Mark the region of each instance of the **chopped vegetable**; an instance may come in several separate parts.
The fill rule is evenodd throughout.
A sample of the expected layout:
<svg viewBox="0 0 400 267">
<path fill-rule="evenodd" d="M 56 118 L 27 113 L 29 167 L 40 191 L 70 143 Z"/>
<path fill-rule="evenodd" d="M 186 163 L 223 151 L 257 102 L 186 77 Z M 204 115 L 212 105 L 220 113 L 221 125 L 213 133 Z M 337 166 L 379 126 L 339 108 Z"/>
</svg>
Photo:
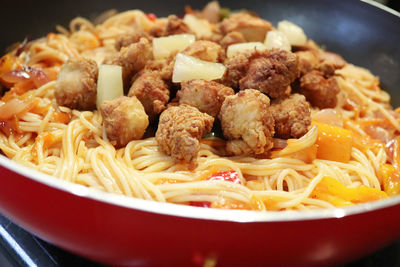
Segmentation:
<svg viewBox="0 0 400 267">
<path fill-rule="evenodd" d="M 49 148 L 56 142 L 56 138 L 53 134 L 46 132 L 44 132 L 37 136 L 36 141 L 36 142 L 41 141 L 43 142 L 43 150 L 47 150 Z"/>
<path fill-rule="evenodd" d="M 383 164 L 379 170 L 379 177 L 384 191 L 390 196 L 392 196 L 400 194 L 400 141 L 400 137 L 397 137 L 393 144 L 393 165 L 387 164 Z"/>
<path fill-rule="evenodd" d="M 176 83 L 184 81 L 196 79 L 213 80 L 221 78 L 224 75 L 226 68 L 223 64 L 204 61 L 196 58 L 179 53 L 176 57 L 176 61 L 174 67 L 172 81 Z"/>
<path fill-rule="evenodd" d="M 208 180 L 213 181 L 227 181 L 232 182 L 237 184 L 241 184 L 241 181 L 236 171 L 226 171 L 222 172 L 219 172 L 214 174 L 208 178 Z"/>
<path fill-rule="evenodd" d="M 312 117 L 313 121 L 321 123 L 327 124 L 338 127 L 342 127 L 343 129 L 343 119 L 341 114 L 339 113 L 334 109 L 326 108 L 328 109 L 323 109 L 315 113 Z"/>
<path fill-rule="evenodd" d="M 364 186 L 365 185 L 355 188 L 350 188 L 343 185 L 338 181 L 331 177 L 324 177 L 317 185 L 314 189 L 311 195 L 314 198 L 329 202 L 335 206 L 339 207 L 353 205 L 353 204 L 367 202 L 386 198 L 389 196 L 384 192 L 375 188 L 371 188 Z"/>
<path fill-rule="evenodd" d="M 221 8 L 219 13 L 220 19 L 221 20 L 222 20 L 229 17 L 231 15 L 232 11 L 228 8 Z"/>
<path fill-rule="evenodd" d="M 15 116 L 19 117 L 31 109 L 37 102 L 29 100 L 20 100 L 16 98 L 14 98 L 5 103 L 0 106 L 0 120 L 3 121 L 8 120 Z"/>
<path fill-rule="evenodd" d="M 68 124 L 71 120 L 72 118 L 70 113 L 60 112 L 55 112 L 54 114 L 53 112 L 53 117 L 55 122 L 66 124 Z"/>
<path fill-rule="evenodd" d="M 172 35 L 167 37 L 154 38 L 153 41 L 153 54 L 155 59 L 159 59 L 168 57 L 173 51 L 182 51 L 195 41 L 195 36 L 191 34 L 180 34 L 176 35 Z"/>
<path fill-rule="evenodd" d="M 12 133 L 15 137 L 19 130 L 19 121 L 17 117 L 15 116 L 14 116 L 8 120 L 0 121 L 0 131 L 6 135 L 7 137 L 11 135 Z"/>
<path fill-rule="evenodd" d="M 393 150 L 393 165 L 398 171 L 400 168 L 400 136 L 397 136 L 395 140 Z"/>
<path fill-rule="evenodd" d="M 267 49 L 274 49 L 272 48 L 283 49 L 289 51 L 291 51 L 291 46 L 289 41 L 287 37 L 284 33 L 281 32 L 276 30 L 274 30 L 267 32 L 267 33 L 264 43 Z"/>
<path fill-rule="evenodd" d="M 190 200 L 189 205 L 198 207 L 202 207 L 211 208 L 209 207 L 218 208 L 237 209 L 241 209 L 245 208 L 243 203 L 229 201 L 228 203 L 225 199 L 222 204 L 222 202 L 217 202 L 213 203 L 206 201 L 191 201 Z M 241 182 L 237 172 L 235 171 L 222 171 L 224 172 L 219 172 L 212 174 L 212 175 L 205 178 L 206 180 L 215 181 L 223 181 L 232 182 L 237 184 L 241 184 Z"/>
<path fill-rule="evenodd" d="M 211 202 L 203 201 L 190 201 L 189 204 L 190 206 L 201 207 L 206 208 L 210 208 L 211 206 Z"/>
<path fill-rule="evenodd" d="M 311 146 L 303 149 L 301 150 L 288 155 L 289 157 L 301 160 L 306 163 L 309 164 L 313 162 L 316 158 L 317 156 L 318 146 L 315 144 Z"/>
<path fill-rule="evenodd" d="M 249 210 L 251 209 L 249 205 L 249 204 L 233 200 L 220 199 L 222 200 L 214 202 L 211 204 L 211 208 L 224 209 L 245 209 Z"/>
<path fill-rule="evenodd" d="M 278 23 L 278 30 L 286 35 L 287 39 L 288 39 L 290 44 L 296 46 L 303 45 L 307 42 L 307 38 L 302 28 L 295 24 L 286 20 L 284 20 Z"/>
<path fill-rule="evenodd" d="M 0 60 L 0 76 L 5 73 L 12 71 L 14 64 L 15 60 L 15 56 L 14 56 L 10 54 L 5 54 Z"/>
<path fill-rule="evenodd" d="M 352 143 L 354 147 L 365 153 L 368 150 L 377 151 L 377 149 L 384 148 L 385 146 L 381 141 L 374 139 L 367 135 L 361 135 L 355 132 L 351 132 L 353 133 L 353 141 Z"/>
<path fill-rule="evenodd" d="M 100 65 L 99 69 L 97 85 L 97 108 L 99 109 L 100 106 L 104 101 L 111 100 L 120 96 L 123 96 L 123 90 L 122 71 L 122 67 L 115 65 Z"/>
<path fill-rule="evenodd" d="M 350 161 L 352 146 L 352 139 L 353 137 L 352 132 L 343 128 L 337 127 L 331 125 L 320 123 L 315 123 L 318 127 L 318 135 L 316 143 L 318 145 L 317 158 L 322 159 L 342 162 L 346 163 Z"/>
<path fill-rule="evenodd" d="M 227 49 L 227 57 L 229 58 L 233 57 L 238 54 L 246 51 L 257 50 L 264 50 L 267 48 L 263 43 L 259 42 L 249 42 L 245 43 L 242 43 L 230 45 Z"/>
<path fill-rule="evenodd" d="M 13 70 L 2 75 L 1 78 L 4 82 L 11 84 L 15 84 L 22 83 L 31 80 L 36 89 L 37 88 L 49 82 L 50 80 L 43 70 L 38 69 L 26 66 L 21 69 Z"/>
<path fill-rule="evenodd" d="M 157 16 L 153 13 L 148 13 L 147 15 L 146 13 L 146 17 L 150 20 L 153 21 L 153 22 L 157 20 Z"/>
<path fill-rule="evenodd" d="M 226 209 L 236 209 L 255 210 L 259 210 L 257 211 L 265 210 L 266 208 L 262 200 L 253 195 L 250 199 L 249 203 L 241 202 L 236 200 L 224 199 L 211 203 L 211 208 Z"/>
<path fill-rule="evenodd" d="M 204 38 L 211 37 L 212 34 L 211 27 L 210 23 L 206 20 L 204 19 L 200 19 L 191 14 L 186 14 L 183 19 L 183 21 L 190 29 L 192 31 L 200 38 Z"/>
<path fill-rule="evenodd" d="M 382 182 L 383 189 L 387 194 L 388 196 L 392 196 L 400 194 L 400 175 L 399 171 L 395 169 L 395 167 L 389 164 L 383 164 L 380 169 L 379 172 L 379 177 L 381 180 L 381 184 Z"/>
</svg>

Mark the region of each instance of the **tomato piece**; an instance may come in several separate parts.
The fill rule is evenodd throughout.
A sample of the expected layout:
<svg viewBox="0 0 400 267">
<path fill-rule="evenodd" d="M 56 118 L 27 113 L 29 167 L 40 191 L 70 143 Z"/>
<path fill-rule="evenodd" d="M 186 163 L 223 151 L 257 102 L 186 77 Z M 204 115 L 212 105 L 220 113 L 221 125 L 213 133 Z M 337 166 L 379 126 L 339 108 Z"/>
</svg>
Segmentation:
<svg viewBox="0 0 400 267">
<path fill-rule="evenodd" d="M 226 171 L 222 172 L 219 172 L 212 175 L 208 178 L 208 180 L 215 181 L 227 181 L 232 182 L 237 184 L 241 184 L 241 181 L 236 171 Z"/>
<path fill-rule="evenodd" d="M 207 177 L 206 180 L 215 181 L 225 181 L 232 182 L 237 184 L 241 184 L 241 181 L 236 171 L 222 171 L 224 172 L 219 172 L 212 174 L 213 175 Z M 210 202 L 206 201 L 190 201 L 189 204 L 191 206 L 209 208 L 213 205 L 215 205 Z M 216 207 L 220 208 L 222 208 L 217 205 Z"/>
<path fill-rule="evenodd" d="M 146 13 L 146 16 L 149 20 L 154 21 L 158 20 L 157 19 L 156 15 L 152 13 L 148 13 L 147 15 Z"/>
<path fill-rule="evenodd" d="M 205 201 L 190 201 L 189 204 L 190 206 L 201 207 L 206 208 L 210 208 L 211 206 L 211 202 Z"/>
</svg>

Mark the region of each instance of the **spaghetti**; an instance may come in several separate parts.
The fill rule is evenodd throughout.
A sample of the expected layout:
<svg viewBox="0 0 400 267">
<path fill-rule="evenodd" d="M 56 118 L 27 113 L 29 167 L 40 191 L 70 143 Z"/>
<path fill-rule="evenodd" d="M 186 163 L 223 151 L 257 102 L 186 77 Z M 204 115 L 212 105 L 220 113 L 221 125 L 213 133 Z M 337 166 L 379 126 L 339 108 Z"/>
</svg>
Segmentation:
<svg viewBox="0 0 400 267">
<path fill-rule="evenodd" d="M 96 26 L 84 18 L 77 18 L 71 21 L 68 29 L 58 27 L 60 33 L 50 33 L 46 37 L 33 41 L 18 56 L 13 52 L 3 57 L 0 71 L 3 83 L 12 88 L 2 98 L 1 114 L 11 109 L 11 116 L 0 115 L 1 126 L 0 147 L 4 155 L 21 164 L 61 179 L 111 193 L 149 200 L 223 208 L 261 210 L 301 210 L 342 206 L 384 198 L 400 191 L 397 175 L 400 164 L 398 157 L 399 139 L 396 135 L 400 130 L 399 114 L 390 107 L 390 96 L 379 88 L 379 79 L 365 69 L 348 64 L 336 72 L 340 88 L 339 102 L 331 115 L 344 123 L 338 127 L 350 133 L 349 161 L 327 159 L 320 155 L 321 123 L 315 120 L 306 135 L 298 139 L 288 139 L 286 148 L 274 150 L 268 157 L 242 156 L 225 156 L 220 151 L 225 141 L 213 138 L 202 140 L 195 170 L 190 171 L 160 151 L 154 137 L 131 141 L 124 147 L 117 149 L 103 138 L 102 130 L 103 119 L 99 111 L 80 111 L 57 105 L 54 96 L 55 79 L 60 68 L 69 58 L 88 57 L 101 63 L 114 46 L 116 38 L 134 28 L 139 28 L 148 32 L 156 25 L 165 23 L 165 19 L 152 20 L 141 11 L 135 10 L 115 14 Z M 8 78 L 4 74 L 15 72 L 25 66 L 30 66 L 45 74 L 48 80 L 43 83 L 35 83 L 30 79 Z M 393 137 L 386 143 L 371 135 L 369 126 L 380 126 Z M 239 182 L 210 179 L 214 174 L 234 170 Z M 10 102 L 18 98 L 18 105 L 25 104 L 26 108 L 17 112 Z M 320 112 L 319 108 L 312 108 L 312 117 Z"/>
</svg>

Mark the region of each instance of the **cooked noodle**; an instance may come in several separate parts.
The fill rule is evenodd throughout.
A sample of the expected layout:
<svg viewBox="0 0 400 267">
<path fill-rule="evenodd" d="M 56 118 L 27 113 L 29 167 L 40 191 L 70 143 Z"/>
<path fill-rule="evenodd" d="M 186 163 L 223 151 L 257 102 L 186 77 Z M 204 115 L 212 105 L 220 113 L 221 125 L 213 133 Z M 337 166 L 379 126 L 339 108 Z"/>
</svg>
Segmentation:
<svg viewBox="0 0 400 267">
<path fill-rule="evenodd" d="M 186 204 L 192 201 L 219 203 L 216 207 L 240 208 L 259 210 L 298 210 L 334 207 L 330 202 L 313 197 L 312 192 L 324 177 L 333 177 L 348 188 L 356 188 L 362 185 L 373 188 L 381 189 L 381 181 L 378 177 L 380 167 L 388 161 L 384 146 L 365 149 L 352 148 L 350 161 L 346 163 L 317 159 L 307 163 L 292 156 L 292 154 L 314 145 L 317 139 L 318 126 L 311 127 L 309 131 L 303 138 L 295 140 L 282 150 L 272 154 L 273 158 L 257 158 L 249 156 L 226 157 L 220 154 L 219 150 L 206 142 L 201 145 L 197 168 L 193 171 L 188 171 L 183 165 L 175 163 L 169 156 L 159 151 L 155 137 L 132 141 L 125 147 L 118 149 L 102 138 L 102 117 L 99 111 L 79 111 L 57 106 L 54 97 L 54 80 L 38 88 L 26 92 L 24 96 L 36 102 L 46 112 L 29 111 L 21 117 L 18 126 L 18 132 L 8 135 L 0 133 L 0 148 L 6 156 L 21 164 L 61 179 L 111 193 L 149 200 Z M 45 38 L 33 42 L 29 48 L 18 57 L 29 65 L 51 62 L 52 68 L 56 73 L 68 59 L 85 55 L 99 61 L 104 60 L 103 50 L 113 46 L 117 36 L 128 31 L 133 27 L 137 27 L 149 30 L 154 23 L 147 18 L 143 12 L 135 10 L 121 13 L 113 16 L 96 26 L 86 19 L 77 18 L 71 21 L 69 29 L 59 28 L 60 33 L 56 34 L 51 33 Z M 400 131 L 400 123 L 390 110 L 390 96 L 379 88 L 379 80 L 366 70 L 349 64 L 344 68 L 337 71 L 339 84 L 343 94 L 350 94 L 362 104 L 363 112 L 362 118 L 358 109 L 346 110 L 339 105 L 335 108 L 343 117 L 347 129 L 362 135 L 366 134 L 359 122 L 374 117 L 374 113 L 379 112 L 395 130 Z M 216 171 L 232 170 L 238 173 L 241 184 L 225 181 L 213 181 L 204 179 Z M 54 121 L 55 114 L 61 112 L 71 114 L 71 121 L 66 123 Z"/>
</svg>

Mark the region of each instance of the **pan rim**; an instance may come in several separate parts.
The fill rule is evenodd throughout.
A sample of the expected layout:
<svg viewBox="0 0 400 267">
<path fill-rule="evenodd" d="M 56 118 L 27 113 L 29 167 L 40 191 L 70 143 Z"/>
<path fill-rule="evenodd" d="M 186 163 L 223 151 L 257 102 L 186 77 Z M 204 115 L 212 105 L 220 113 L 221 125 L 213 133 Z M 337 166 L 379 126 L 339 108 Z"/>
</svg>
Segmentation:
<svg viewBox="0 0 400 267">
<path fill-rule="evenodd" d="M 64 192 L 80 197 L 102 202 L 102 203 L 135 210 L 169 216 L 181 217 L 189 219 L 197 219 L 219 221 L 244 223 L 269 222 L 285 222 L 315 220 L 340 218 L 378 210 L 398 205 L 400 205 L 400 195 L 377 201 L 360 204 L 345 208 L 321 209 L 306 211 L 265 211 L 265 212 L 245 210 L 230 210 L 207 208 L 195 207 L 178 204 L 157 202 L 156 201 L 146 200 L 105 192 L 63 180 L 27 167 L 0 154 L 0 166 L 10 170 L 26 178 Z"/>
<path fill-rule="evenodd" d="M 291 222 L 312 220 L 335 219 L 374 211 L 400 205 L 400 195 L 377 201 L 360 204 L 345 208 L 322 209 L 306 211 L 268 211 L 264 212 L 243 210 L 234 210 L 208 209 L 177 204 L 156 202 L 156 201 L 145 200 L 104 192 L 81 185 L 59 179 L 53 176 L 35 170 L 13 161 L 3 155 L 0 155 L 0 166 L 33 181 L 67 193 L 91 200 L 99 201 L 105 204 L 146 212 L 162 215 L 180 217 L 188 219 L 194 219 L 244 223 Z M 360 0 L 363 2 L 400 18 L 400 13 L 379 3 L 369 0 Z"/>
</svg>

